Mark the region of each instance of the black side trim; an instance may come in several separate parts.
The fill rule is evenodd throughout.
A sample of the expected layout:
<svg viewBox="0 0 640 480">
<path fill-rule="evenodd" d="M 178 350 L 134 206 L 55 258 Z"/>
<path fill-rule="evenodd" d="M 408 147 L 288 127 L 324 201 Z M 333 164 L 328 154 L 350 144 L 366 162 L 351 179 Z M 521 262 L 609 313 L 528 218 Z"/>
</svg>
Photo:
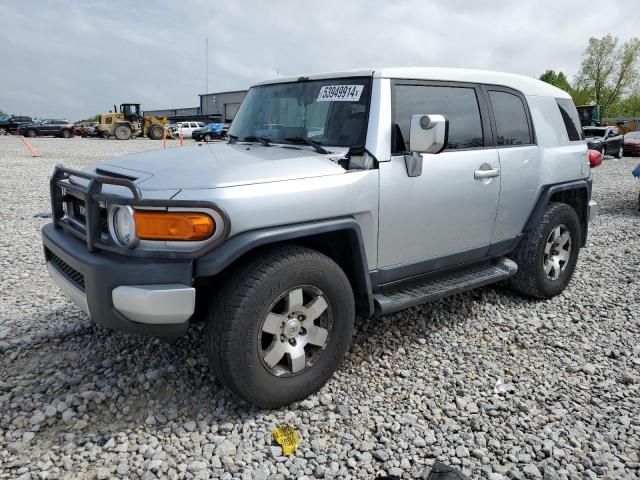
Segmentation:
<svg viewBox="0 0 640 480">
<path fill-rule="evenodd" d="M 520 234 L 513 238 L 494 243 L 492 243 L 487 256 L 491 258 L 494 257 L 507 255 L 513 252 L 517 247 L 522 238 L 522 234 Z"/>
<path fill-rule="evenodd" d="M 474 249 L 428 260 L 399 266 L 382 268 L 372 273 L 372 282 L 376 289 L 388 287 L 397 283 L 402 282 L 430 273 L 484 259 L 490 246 L 484 246 L 479 248 Z"/>
<path fill-rule="evenodd" d="M 525 226 L 525 231 L 532 229 L 541 220 L 545 208 L 553 195 L 563 191 L 576 190 L 582 190 L 585 196 L 585 206 L 579 214 L 582 231 L 581 246 L 585 245 L 588 232 L 588 221 L 589 217 L 588 204 L 591 198 L 592 184 L 592 178 L 579 180 L 565 183 L 544 186 L 540 194 Z"/>
<path fill-rule="evenodd" d="M 196 260 L 194 272 L 194 278 L 211 277 L 221 272 L 241 256 L 258 247 L 278 242 L 300 239 L 330 232 L 346 231 L 350 233 L 350 246 L 356 278 L 356 282 L 362 286 L 367 296 L 370 316 L 374 311 L 371 278 L 369 273 L 364 243 L 360 226 L 354 218 L 339 218 L 322 221 L 300 224 L 281 226 L 245 232 L 233 236 L 219 246 L 213 251 Z"/>
</svg>

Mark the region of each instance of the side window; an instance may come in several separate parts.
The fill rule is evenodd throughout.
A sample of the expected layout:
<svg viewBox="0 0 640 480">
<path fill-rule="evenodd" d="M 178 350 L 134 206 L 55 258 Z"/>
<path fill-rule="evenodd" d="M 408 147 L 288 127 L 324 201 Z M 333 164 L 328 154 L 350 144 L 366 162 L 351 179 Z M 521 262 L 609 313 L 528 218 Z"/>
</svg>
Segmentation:
<svg viewBox="0 0 640 480">
<path fill-rule="evenodd" d="M 394 153 L 409 151 L 410 120 L 413 114 L 442 114 L 449 120 L 449 134 L 446 150 L 480 147 L 484 146 L 482 123 L 476 93 L 473 88 L 461 87 L 415 85 L 396 85 L 394 91 L 394 104 L 393 108 L 394 122 L 392 133 L 392 149 Z"/>
<path fill-rule="evenodd" d="M 524 105 L 520 97 L 510 93 L 499 91 L 489 91 L 490 102 L 494 113 L 496 123 L 497 135 L 497 146 L 516 145 L 524 145 L 532 143 L 532 136 L 530 130 Z"/>
<path fill-rule="evenodd" d="M 565 99 L 557 98 L 556 101 L 562 117 L 570 141 L 576 141 L 583 140 L 584 138 L 578 112 L 572 100 L 570 99 Z"/>
</svg>

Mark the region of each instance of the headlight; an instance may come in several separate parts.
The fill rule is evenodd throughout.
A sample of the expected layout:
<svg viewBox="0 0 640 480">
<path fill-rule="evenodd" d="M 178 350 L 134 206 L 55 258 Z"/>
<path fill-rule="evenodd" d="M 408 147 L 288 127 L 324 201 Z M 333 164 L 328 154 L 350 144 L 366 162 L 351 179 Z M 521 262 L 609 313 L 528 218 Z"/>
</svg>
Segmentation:
<svg viewBox="0 0 640 480">
<path fill-rule="evenodd" d="M 123 246 L 130 248 L 134 248 L 138 242 L 138 238 L 136 235 L 136 226 L 132 208 L 128 206 L 114 206 L 110 209 L 109 218 L 109 225 L 110 233 L 115 242 Z"/>
</svg>

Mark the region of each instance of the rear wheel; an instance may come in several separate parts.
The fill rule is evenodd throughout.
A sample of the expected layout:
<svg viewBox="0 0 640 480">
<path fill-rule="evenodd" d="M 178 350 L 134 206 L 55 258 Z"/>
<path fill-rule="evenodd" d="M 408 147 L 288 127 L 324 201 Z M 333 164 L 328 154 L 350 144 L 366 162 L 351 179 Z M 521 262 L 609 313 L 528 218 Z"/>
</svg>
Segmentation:
<svg viewBox="0 0 640 480">
<path fill-rule="evenodd" d="M 212 139 L 211 135 L 207 133 L 207 134 L 204 135 L 204 141 L 206 142 L 210 142 Z"/>
<path fill-rule="evenodd" d="M 132 131 L 130 127 L 126 125 L 119 125 L 115 128 L 114 133 L 114 135 L 116 139 L 121 140 L 126 140 L 130 139 L 132 135 Z"/>
<path fill-rule="evenodd" d="M 65 138 L 69 138 L 71 136 L 71 132 L 68 130 L 63 130 L 61 134 L 62 137 Z"/>
<path fill-rule="evenodd" d="M 28 131 L 27 129 L 26 135 L 31 138 L 33 138 L 37 136 L 37 131 L 33 129 L 29 129 Z"/>
<path fill-rule="evenodd" d="M 624 150 L 623 145 L 621 145 L 618 150 L 615 156 L 619 159 L 623 157 L 624 153 Z"/>
<path fill-rule="evenodd" d="M 513 256 L 518 266 L 518 270 L 515 276 L 511 278 L 509 282 L 512 287 L 519 292 L 533 297 L 547 299 L 559 294 L 567 287 L 575 268 L 581 243 L 581 233 L 579 219 L 573 208 L 567 204 L 552 202 L 547 207 L 540 221 L 536 227 L 526 233 Z"/>
<path fill-rule="evenodd" d="M 147 134 L 148 138 L 152 139 L 153 140 L 158 140 L 162 139 L 163 133 L 163 127 L 159 125 L 153 125 L 148 128 Z"/>
<path fill-rule="evenodd" d="M 6 135 L 8 134 L 8 130 L 4 127 L 0 127 L 0 135 Z"/>
<path fill-rule="evenodd" d="M 260 253 L 228 275 L 213 301 L 207 318 L 206 343 L 211 367 L 221 383 L 247 402 L 266 408 L 276 408 L 304 398 L 320 389 L 337 368 L 348 347 L 352 333 L 355 313 L 353 293 L 346 275 L 334 261 L 319 252 L 297 246 L 281 246 Z"/>
</svg>

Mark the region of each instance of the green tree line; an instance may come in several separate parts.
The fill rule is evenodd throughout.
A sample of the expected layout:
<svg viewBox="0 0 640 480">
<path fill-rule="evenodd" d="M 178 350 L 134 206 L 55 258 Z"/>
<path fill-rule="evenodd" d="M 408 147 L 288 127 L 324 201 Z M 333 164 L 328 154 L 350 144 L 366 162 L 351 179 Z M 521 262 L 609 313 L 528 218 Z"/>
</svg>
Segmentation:
<svg viewBox="0 0 640 480">
<path fill-rule="evenodd" d="M 576 105 L 595 103 L 601 106 L 603 116 L 612 117 L 635 117 L 640 116 L 640 39 L 633 38 L 621 44 L 618 38 L 610 34 L 601 38 L 591 37 L 583 54 L 583 60 L 579 71 L 571 84 L 562 71 L 547 70 L 538 78 L 570 93 Z"/>
</svg>

